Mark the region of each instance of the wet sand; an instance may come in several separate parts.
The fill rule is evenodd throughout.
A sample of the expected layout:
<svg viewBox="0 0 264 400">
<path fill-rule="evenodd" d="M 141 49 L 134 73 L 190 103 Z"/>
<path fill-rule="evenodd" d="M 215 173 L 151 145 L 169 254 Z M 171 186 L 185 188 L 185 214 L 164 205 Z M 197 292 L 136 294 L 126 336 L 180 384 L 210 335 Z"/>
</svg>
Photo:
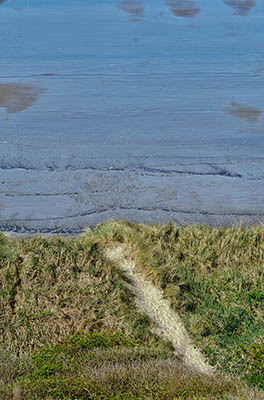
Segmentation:
<svg viewBox="0 0 264 400">
<path fill-rule="evenodd" d="M 220 0 L 213 2 L 202 0 L 166 0 L 158 2 L 138 0 L 95 1 L 77 0 L 62 0 L 58 3 L 50 0 L 7 0 L 0 2 L 0 30 L 2 39 L 0 65 L 0 230 L 19 233 L 42 232 L 75 233 L 110 218 L 119 218 L 148 223 L 160 223 L 170 221 L 177 224 L 204 223 L 211 225 L 228 225 L 243 222 L 263 223 L 264 219 L 264 123 L 263 109 L 264 58 L 263 29 L 264 4 L 259 1 Z"/>
</svg>

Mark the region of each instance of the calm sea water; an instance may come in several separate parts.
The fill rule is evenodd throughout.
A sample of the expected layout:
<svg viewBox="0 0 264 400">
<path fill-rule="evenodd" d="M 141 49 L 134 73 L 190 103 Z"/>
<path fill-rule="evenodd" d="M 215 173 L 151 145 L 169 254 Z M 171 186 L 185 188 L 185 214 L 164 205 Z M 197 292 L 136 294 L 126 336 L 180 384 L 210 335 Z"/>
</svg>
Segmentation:
<svg viewBox="0 0 264 400">
<path fill-rule="evenodd" d="M 260 0 L 26 0 L 1 0 L 0 8 L 0 229 L 18 232 L 78 232 L 88 225 L 92 225 L 110 218 L 124 218 L 131 221 L 189 223 L 200 222 L 212 225 L 264 221 L 264 2 Z"/>
</svg>

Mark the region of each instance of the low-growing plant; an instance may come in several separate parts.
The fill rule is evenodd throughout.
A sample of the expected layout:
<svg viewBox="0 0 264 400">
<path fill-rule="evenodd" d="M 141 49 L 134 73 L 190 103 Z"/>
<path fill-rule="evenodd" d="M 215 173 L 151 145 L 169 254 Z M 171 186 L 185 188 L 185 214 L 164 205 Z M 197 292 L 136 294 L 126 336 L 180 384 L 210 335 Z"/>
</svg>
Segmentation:
<svg viewBox="0 0 264 400">
<path fill-rule="evenodd" d="M 241 370 L 247 382 L 255 386 L 257 386 L 261 389 L 264 389 L 264 346 L 263 342 L 261 343 L 256 343 L 248 345 L 240 345 L 238 350 L 235 353 L 238 358 L 243 360 L 243 363 L 241 363 Z"/>
</svg>

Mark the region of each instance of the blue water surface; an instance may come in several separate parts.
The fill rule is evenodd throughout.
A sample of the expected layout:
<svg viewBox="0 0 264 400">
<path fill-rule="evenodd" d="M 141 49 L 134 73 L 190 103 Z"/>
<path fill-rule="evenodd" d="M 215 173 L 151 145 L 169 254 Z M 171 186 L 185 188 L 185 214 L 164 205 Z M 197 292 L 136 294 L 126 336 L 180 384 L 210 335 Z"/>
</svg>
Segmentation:
<svg viewBox="0 0 264 400">
<path fill-rule="evenodd" d="M 217 221 L 251 218 L 260 220 L 264 214 L 263 168 L 264 122 L 263 110 L 264 64 L 264 3 L 259 0 L 143 0 L 7 0 L 0 2 L 0 168 L 2 179 L 0 198 L 0 219 L 3 229 L 35 229 L 40 219 L 43 230 L 71 226 L 71 230 L 111 217 L 154 222 L 169 220 L 179 223 L 215 220 L 205 215 L 218 216 Z M 69 181 L 72 190 L 66 191 Z"/>
</svg>

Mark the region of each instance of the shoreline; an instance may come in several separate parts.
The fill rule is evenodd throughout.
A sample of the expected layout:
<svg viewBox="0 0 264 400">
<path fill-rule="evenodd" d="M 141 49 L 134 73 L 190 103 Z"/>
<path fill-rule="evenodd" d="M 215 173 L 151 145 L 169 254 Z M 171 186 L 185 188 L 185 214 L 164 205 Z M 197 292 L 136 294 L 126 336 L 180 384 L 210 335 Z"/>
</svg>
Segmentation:
<svg viewBox="0 0 264 400">
<path fill-rule="evenodd" d="M 115 218 L 101 219 L 96 223 L 89 224 L 81 226 L 68 228 L 58 227 L 54 229 L 42 228 L 32 228 L 21 225 L 9 225 L 10 229 L 2 229 L 0 224 L 0 233 L 12 238 L 20 238 L 38 236 L 51 237 L 58 236 L 68 238 L 74 238 L 83 233 L 86 229 L 90 229 L 94 230 L 97 226 L 103 223 L 108 223 L 109 221 L 122 222 L 127 222 L 133 224 L 139 224 L 148 226 L 153 225 L 160 226 L 168 224 L 171 224 L 180 228 L 181 227 L 194 225 L 201 226 L 206 226 L 210 228 L 237 228 L 240 226 L 260 226 L 264 224 L 264 220 L 263 216 L 254 216 L 254 219 L 249 217 L 246 219 L 233 218 L 229 221 L 220 218 L 213 224 L 211 220 L 209 223 L 201 220 L 197 221 L 197 219 L 186 221 L 173 221 L 169 219 L 155 221 L 154 219 L 150 221 L 143 218 L 142 220 L 136 219 L 132 220 L 127 218 Z"/>
</svg>

